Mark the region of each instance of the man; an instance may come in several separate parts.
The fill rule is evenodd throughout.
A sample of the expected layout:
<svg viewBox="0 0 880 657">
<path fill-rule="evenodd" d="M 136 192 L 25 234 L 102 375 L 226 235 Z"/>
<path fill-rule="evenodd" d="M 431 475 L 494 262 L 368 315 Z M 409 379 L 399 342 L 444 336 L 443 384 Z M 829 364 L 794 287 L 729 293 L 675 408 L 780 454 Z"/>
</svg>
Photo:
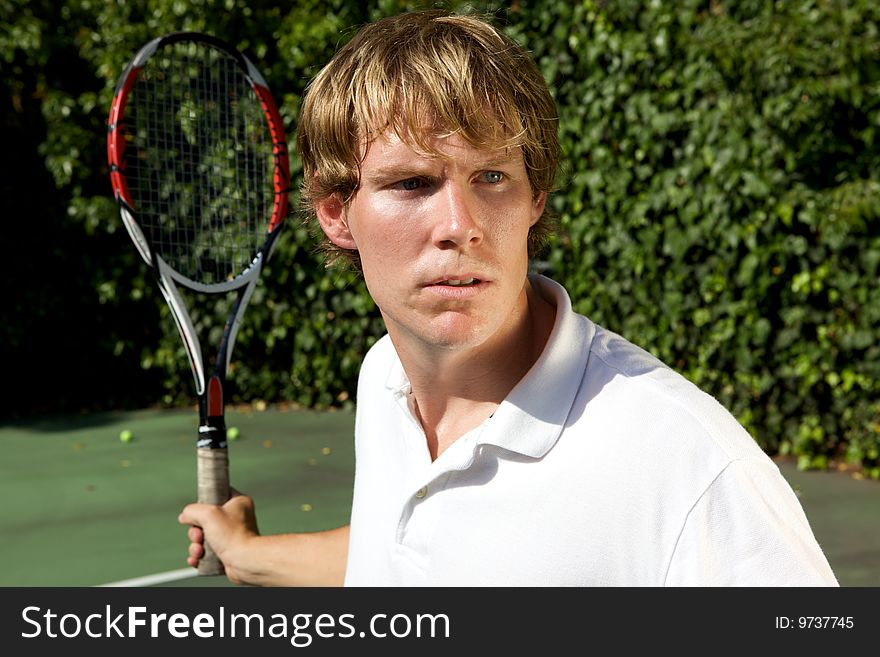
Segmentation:
<svg viewBox="0 0 880 657">
<path fill-rule="evenodd" d="M 304 201 L 324 232 L 329 260 L 345 259 L 361 271 L 389 331 L 370 351 L 362 366 L 357 396 L 355 489 L 350 526 L 312 534 L 258 535 L 251 498 L 238 495 L 222 507 L 188 505 L 178 520 L 192 526 L 189 564 L 197 565 L 206 533 L 233 582 L 287 585 L 836 585 L 834 576 L 790 487 L 748 434 L 717 402 L 642 350 L 575 313 L 564 289 L 549 279 L 528 275 L 528 259 L 548 233 L 544 209 L 558 165 L 556 108 L 536 66 L 523 49 L 481 20 L 434 11 L 407 14 L 365 26 L 316 78 L 307 93 L 297 133 L 304 169 Z"/>
</svg>

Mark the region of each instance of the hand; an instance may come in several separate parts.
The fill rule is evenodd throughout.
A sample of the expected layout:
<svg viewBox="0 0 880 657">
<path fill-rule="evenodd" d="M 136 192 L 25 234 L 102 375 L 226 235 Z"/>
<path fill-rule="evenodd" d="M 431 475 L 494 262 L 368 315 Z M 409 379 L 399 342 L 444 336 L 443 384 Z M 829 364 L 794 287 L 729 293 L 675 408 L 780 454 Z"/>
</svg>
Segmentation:
<svg viewBox="0 0 880 657">
<path fill-rule="evenodd" d="M 221 506 L 194 503 L 185 506 L 177 519 L 181 524 L 191 525 L 187 534 L 190 541 L 187 563 L 195 568 L 204 554 L 204 544 L 206 534 L 214 551 L 225 567 L 227 576 L 231 582 L 239 584 L 245 583 L 245 579 L 235 566 L 238 556 L 246 554 L 253 538 L 259 536 L 255 513 L 255 507 L 252 499 L 233 490 L 231 498 Z"/>
</svg>

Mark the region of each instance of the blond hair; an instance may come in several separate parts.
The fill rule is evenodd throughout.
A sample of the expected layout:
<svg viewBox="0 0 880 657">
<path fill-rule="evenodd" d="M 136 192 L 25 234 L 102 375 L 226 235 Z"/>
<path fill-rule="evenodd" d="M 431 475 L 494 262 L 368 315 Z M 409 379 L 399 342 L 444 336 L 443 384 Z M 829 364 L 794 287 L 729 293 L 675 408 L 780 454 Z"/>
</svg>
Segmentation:
<svg viewBox="0 0 880 657">
<path fill-rule="evenodd" d="M 533 194 L 553 191 L 559 160 L 556 107 L 545 82 L 529 53 L 486 21 L 441 10 L 409 12 L 366 25 L 326 65 L 308 87 L 297 128 L 297 146 L 303 166 L 302 206 L 313 218 L 315 203 L 336 194 L 347 204 L 358 189 L 364 146 L 388 130 L 421 152 L 437 154 L 432 145 L 434 138 L 456 134 L 478 149 L 520 147 Z M 542 249 L 553 226 L 548 214 L 529 230 L 529 251 L 532 256 Z M 323 246 L 330 264 L 341 259 L 360 269 L 358 252 L 340 249 L 325 238 Z"/>
</svg>

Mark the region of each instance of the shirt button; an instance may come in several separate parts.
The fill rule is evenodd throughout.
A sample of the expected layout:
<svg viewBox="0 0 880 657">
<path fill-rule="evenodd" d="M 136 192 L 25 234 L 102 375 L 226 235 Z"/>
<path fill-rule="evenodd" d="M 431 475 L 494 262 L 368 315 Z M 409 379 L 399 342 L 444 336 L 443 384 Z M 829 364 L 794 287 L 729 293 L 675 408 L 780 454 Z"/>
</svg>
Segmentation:
<svg viewBox="0 0 880 657">
<path fill-rule="evenodd" d="M 425 497 L 427 494 L 427 486 L 424 486 L 418 490 L 415 494 L 416 499 L 421 499 Z"/>
</svg>

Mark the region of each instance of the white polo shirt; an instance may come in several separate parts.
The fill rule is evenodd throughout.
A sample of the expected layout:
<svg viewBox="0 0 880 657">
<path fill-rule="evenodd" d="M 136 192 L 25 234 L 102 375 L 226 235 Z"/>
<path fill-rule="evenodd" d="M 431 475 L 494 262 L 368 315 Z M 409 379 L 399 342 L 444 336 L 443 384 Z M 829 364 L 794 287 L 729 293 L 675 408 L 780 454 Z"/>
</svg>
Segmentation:
<svg viewBox="0 0 880 657">
<path fill-rule="evenodd" d="M 542 356 L 488 420 L 456 441 L 432 463 L 423 430 L 406 403 L 409 384 L 389 337 L 382 338 L 367 354 L 360 373 L 356 422 L 356 469 L 346 586 L 705 586 L 834 585 L 838 584 L 789 485 L 751 437 L 719 403 L 646 352 L 573 311 L 565 289 L 545 277 L 532 277 L 532 284 L 558 308 L 554 328 Z"/>
</svg>

